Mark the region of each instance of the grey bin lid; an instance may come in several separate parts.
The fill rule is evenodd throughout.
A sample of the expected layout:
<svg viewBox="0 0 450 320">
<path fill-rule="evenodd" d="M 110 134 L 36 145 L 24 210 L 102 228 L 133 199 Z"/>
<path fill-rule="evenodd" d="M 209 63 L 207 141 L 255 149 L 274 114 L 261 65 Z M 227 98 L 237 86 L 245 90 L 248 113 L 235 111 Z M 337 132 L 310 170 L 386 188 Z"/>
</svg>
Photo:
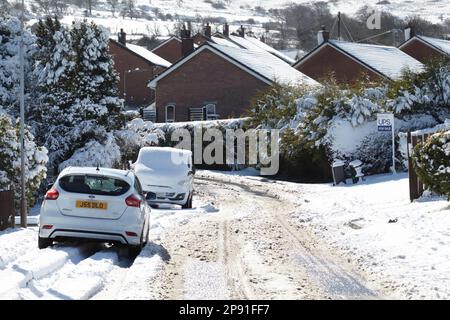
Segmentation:
<svg viewBox="0 0 450 320">
<path fill-rule="evenodd" d="M 358 160 L 355 160 L 351 162 L 350 161 L 349 165 L 355 167 L 353 168 L 359 167 L 363 165 L 362 161 Z"/>
<path fill-rule="evenodd" d="M 332 168 L 344 166 L 345 164 L 346 163 L 342 160 L 336 160 L 332 163 L 332 167 L 334 167 Z"/>
</svg>

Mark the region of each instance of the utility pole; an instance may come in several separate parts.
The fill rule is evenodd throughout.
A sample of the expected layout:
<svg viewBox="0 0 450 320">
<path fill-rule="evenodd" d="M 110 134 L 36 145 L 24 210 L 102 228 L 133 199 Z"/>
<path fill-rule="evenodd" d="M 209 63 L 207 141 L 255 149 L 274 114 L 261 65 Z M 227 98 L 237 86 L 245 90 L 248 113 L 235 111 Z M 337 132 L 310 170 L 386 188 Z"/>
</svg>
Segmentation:
<svg viewBox="0 0 450 320">
<path fill-rule="evenodd" d="M 22 0 L 21 17 L 20 16 L 21 26 L 21 37 L 19 50 L 20 68 L 20 128 L 21 162 L 21 198 L 20 207 L 21 227 L 26 228 L 27 226 L 27 217 L 25 185 L 25 153 L 24 146 L 25 148 L 24 139 L 24 118 L 25 114 L 24 87 L 24 38 L 24 0 Z"/>
<path fill-rule="evenodd" d="M 341 40 L 341 13 L 339 10 L 338 15 L 338 32 L 337 30 L 338 34 L 338 40 Z"/>
</svg>

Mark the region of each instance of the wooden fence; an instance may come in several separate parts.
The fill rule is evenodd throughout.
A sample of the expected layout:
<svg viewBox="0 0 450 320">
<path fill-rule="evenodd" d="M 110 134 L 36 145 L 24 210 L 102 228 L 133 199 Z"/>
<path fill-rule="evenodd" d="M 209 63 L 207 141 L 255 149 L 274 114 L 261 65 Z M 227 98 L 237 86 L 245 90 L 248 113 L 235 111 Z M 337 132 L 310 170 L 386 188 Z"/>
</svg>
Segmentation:
<svg viewBox="0 0 450 320">
<path fill-rule="evenodd" d="M 407 147 L 408 155 L 408 164 L 409 180 L 409 184 L 410 200 L 412 201 L 419 198 L 423 194 L 425 187 L 418 177 L 413 165 L 412 155 L 414 147 L 418 144 L 426 141 L 430 134 L 417 134 L 409 132 L 407 138 L 408 144 L 408 149 Z"/>
<path fill-rule="evenodd" d="M 15 214 L 14 205 L 14 192 L 12 191 L 0 191 L 0 231 L 5 229 L 9 227 L 14 227 L 14 218 Z"/>
</svg>

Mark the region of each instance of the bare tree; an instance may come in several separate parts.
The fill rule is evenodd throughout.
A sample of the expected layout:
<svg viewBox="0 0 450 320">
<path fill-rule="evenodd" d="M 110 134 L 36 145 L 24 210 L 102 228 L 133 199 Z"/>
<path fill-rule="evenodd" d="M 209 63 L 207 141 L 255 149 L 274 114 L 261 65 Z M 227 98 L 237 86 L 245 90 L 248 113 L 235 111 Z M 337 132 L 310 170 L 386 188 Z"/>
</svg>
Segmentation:
<svg viewBox="0 0 450 320">
<path fill-rule="evenodd" d="M 126 17 L 127 16 L 132 19 L 137 17 L 136 5 L 136 1 L 134 0 L 122 0 L 121 4 L 122 6 L 122 11 L 121 13 L 123 17 Z"/>
<path fill-rule="evenodd" d="M 107 0 L 108 5 L 109 4 L 112 15 L 114 18 L 117 9 L 118 3 L 119 5 L 119 0 Z"/>
</svg>

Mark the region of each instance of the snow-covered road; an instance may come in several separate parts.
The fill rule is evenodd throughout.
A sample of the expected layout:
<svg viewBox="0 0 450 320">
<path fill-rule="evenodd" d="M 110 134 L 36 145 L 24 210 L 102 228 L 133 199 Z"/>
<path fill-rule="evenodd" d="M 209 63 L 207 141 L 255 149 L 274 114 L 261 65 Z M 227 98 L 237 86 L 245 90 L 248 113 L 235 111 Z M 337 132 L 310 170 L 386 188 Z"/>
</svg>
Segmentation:
<svg viewBox="0 0 450 320">
<path fill-rule="evenodd" d="M 0 233 L 0 299 L 278 299 L 362 299 L 428 297 L 442 297 L 450 282 L 440 270 L 448 264 L 440 250 L 430 249 L 435 256 L 417 246 L 407 252 L 418 251 L 412 256 L 433 258 L 433 271 L 426 272 L 421 269 L 429 261 L 408 261 L 409 257 L 401 258 L 409 264 L 399 265 L 396 257 L 392 263 L 382 250 L 391 249 L 396 254 L 408 249 L 402 233 L 397 235 L 397 243 L 380 240 L 380 236 L 393 233 L 389 228 L 401 231 L 396 224 L 382 225 L 379 220 L 388 217 L 383 208 L 396 202 L 395 217 L 403 219 L 402 211 L 417 210 L 437 211 L 446 203 L 441 201 L 413 204 L 399 202 L 394 193 L 382 203 L 376 199 L 384 196 L 380 190 L 403 185 L 404 176 L 389 182 L 381 179 L 382 185 L 369 182 L 362 185 L 334 188 L 327 185 L 301 185 L 284 182 L 277 182 L 254 176 L 245 176 L 201 171 L 196 177 L 194 209 L 182 210 L 174 205 L 153 210 L 151 221 L 151 241 L 136 259 L 130 259 L 123 248 L 98 244 L 61 244 L 45 250 L 37 250 L 37 228 L 7 230 Z M 445 244 L 448 238 L 434 234 L 428 220 L 423 220 L 432 240 Z M 372 220 L 380 225 L 374 238 Z M 418 239 L 427 239 L 418 230 Z M 437 279 L 441 279 L 441 283 L 432 283 Z M 362 212 L 365 204 L 367 213 Z"/>
</svg>

